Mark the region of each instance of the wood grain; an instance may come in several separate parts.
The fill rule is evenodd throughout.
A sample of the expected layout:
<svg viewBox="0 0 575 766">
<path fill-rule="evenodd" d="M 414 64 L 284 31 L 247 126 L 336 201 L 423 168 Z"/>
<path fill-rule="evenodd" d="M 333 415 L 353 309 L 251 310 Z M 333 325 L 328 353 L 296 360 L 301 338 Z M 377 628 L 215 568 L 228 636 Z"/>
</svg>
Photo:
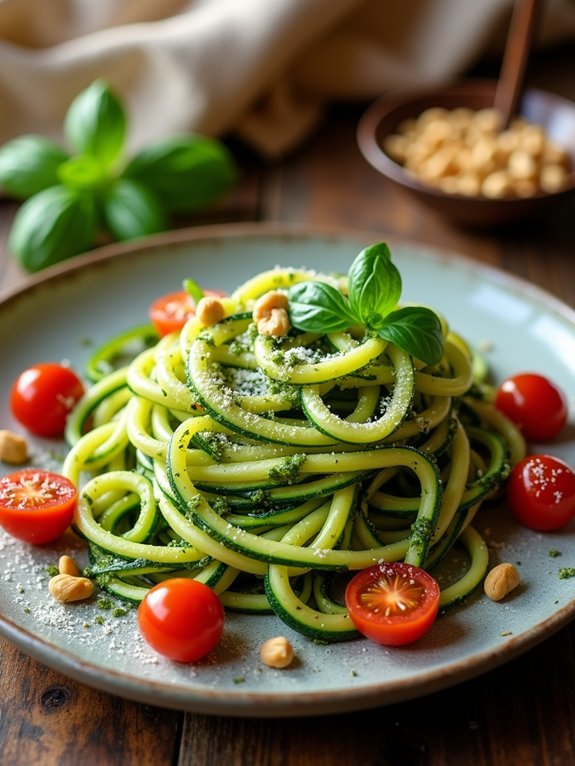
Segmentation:
<svg viewBox="0 0 575 766">
<path fill-rule="evenodd" d="M 108 764 L 112 766 L 142 766 L 173 763 L 177 756 L 183 714 L 130 702 L 114 696 L 93 690 L 39 664 L 2 639 L 0 643 L 0 671 L 2 696 L 0 702 L 0 763 L 4 766 L 50 766 L 54 764 Z"/>
</svg>

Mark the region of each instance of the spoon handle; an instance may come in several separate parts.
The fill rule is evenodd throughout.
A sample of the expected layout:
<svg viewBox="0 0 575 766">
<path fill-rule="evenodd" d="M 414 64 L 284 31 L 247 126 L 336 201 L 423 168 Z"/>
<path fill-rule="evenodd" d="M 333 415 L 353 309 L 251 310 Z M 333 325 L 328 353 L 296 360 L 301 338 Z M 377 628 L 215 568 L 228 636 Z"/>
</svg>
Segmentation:
<svg viewBox="0 0 575 766">
<path fill-rule="evenodd" d="M 512 117 L 516 114 L 522 90 L 527 61 L 529 54 L 541 5 L 541 0 L 516 0 L 506 43 L 500 75 L 495 96 L 494 107 L 500 112 L 502 120 L 502 129 L 506 129 Z"/>
</svg>

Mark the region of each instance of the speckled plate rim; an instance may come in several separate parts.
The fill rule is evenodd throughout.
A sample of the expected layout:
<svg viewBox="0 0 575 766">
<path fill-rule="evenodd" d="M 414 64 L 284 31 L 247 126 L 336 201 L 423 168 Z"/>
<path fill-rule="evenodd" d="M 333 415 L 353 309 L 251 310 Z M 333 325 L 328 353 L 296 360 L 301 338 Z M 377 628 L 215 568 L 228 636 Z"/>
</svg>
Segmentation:
<svg viewBox="0 0 575 766">
<path fill-rule="evenodd" d="M 18 625 L 7 616 L 0 615 L 0 633 L 30 656 L 76 680 L 104 691 L 148 704 L 206 714 L 267 717 L 304 716 L 343 712 L 403 701 L 444 689 L 493 669 L 523 653 L 557 632 L 575 617 L 575 597 L 550 616 L 500 644 L 462 660 L 441 665 L 419 675 L 416 681 L 410 677 L 392 682 L 359 687 L 288 695 L 282 699 L 275 693 L 209 688 L 202 687 L 197 694 L 187 685 L 163 684 L 102 667 L 90 662 Z M 575 311 L 550 294 L 520 278 L 495 268 L 475 262 L 471 258 L 418 242 L 361 230 L 277 224 L 225 224 L 179 230 L 123 245 L 107 246 L 45 271 L 29 280 L 25 286 L 6 291 L 0 295 L 0 311 L 37 288 L 56 283 L 115 258 L 137 258 L 141 252 L 178 245 L 193 244 L 222 239 L 247 238 L 298 239 L 333 238 L 367 243 L 384 239 L 392 245 L 398 243 L 428 252 L 439 261 L 458 264 L 475 273 L 479 280 L 485 279 L 504 288 L 512 286 L 529 300 L 538 301 L 563 318 L 575 329 Z"/>
</svg>

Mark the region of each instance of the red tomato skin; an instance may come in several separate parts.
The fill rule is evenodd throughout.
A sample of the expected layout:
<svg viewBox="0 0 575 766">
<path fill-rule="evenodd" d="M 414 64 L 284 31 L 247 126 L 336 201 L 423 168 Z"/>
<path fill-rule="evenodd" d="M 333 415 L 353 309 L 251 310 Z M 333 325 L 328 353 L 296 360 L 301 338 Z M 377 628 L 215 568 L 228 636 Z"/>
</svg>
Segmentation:
<svg viewBox="0 0 575 766">
<path fill-rule="evenodd" d="M 543 532 L 554 531 L 567 525 L 575 516 L 575 474 L 568 464 L 558 458 L 547 455 L 532 455 L 527 457 L 514 467 L 507 482 L 507 494 L 508 504 L 513 514 L 522 524 L 531 529 Z"/>
<path fill-rule="evenodd" d="M 17 378 L 11 389 L 10 404 L 14 417 L 31 432 L 41 437 L 59 437 L 64 433 L 67 417 L 84 392 L 84 386 L 81 380 L 70 368 L 54 363 L 41 363 L 24 370 Z"/>
<path fill-rule="evenodd" d="M 160 296 L 151 303 L 149 310 L 149 317 L 158 335 L 162 336 L 181 330 L 190 317 L 195 315 L 195 303 L 187 291 L 181 290 Z M 205 290 L 204 296 L 222 297 L 226 294 L 221 291 Z"/>
<path fill-rule="evenodd" d="M 355 574 L 346 589 L 345 600 L 351 619 L 357 630 L 371 640 L 386 646 L 402 646 L 416 641 L 430 630 L 438 614 L 440 591 L 439 586 L 433 577 L 420 568 L 403 562 L 381 563 Z M 371 585 L 377 587 L 378 581 L 383 577 L 384 581 L 397 576 L 409 588 L 411 583 L 422 586 L 422 593 L 415 608 L 388 616 L 364 606 L 361 601 L 362 596 Z"/>
<path fill-rule="evenodd" d="M 568 414 L 567 401 L 562 391 L 549 379 L 536 373 L 521 373 L 505 379 L 496 390 L 495 399 L 495 406 L 519 427 L 526 439 L 532 441 L 547 441 L 557 436 L 566 425 Z"/>
<path fill-rule="evenodd" d="M 77 489 L 67 478 L 51 472 L 33 469 L 25 469 L 0 478 L 0 526 L 13 537 L 29 543 L 38 545 L 52 542 L 61 536 L 71 524 L 77 502 Z M 20 503 L 18 497 L 26 497 L 26 486 L 30 487 L 30 504 Z M 45 494 L 45 501 L 33 506 L 35 493 Z"/>
<path fill-rule="evenodd" d="M 155 586 L 146 594 L 138 609 L 138 622 L 140 631 L 147 642 L 155 651 L 172 660 L 183 663 L 195 662 L 200 660 L 210 653 L 220 641 L 224 627 L 224 609 L 219 597 L 209 586 L 189 578 L 172 578 Z"/>
</svg>

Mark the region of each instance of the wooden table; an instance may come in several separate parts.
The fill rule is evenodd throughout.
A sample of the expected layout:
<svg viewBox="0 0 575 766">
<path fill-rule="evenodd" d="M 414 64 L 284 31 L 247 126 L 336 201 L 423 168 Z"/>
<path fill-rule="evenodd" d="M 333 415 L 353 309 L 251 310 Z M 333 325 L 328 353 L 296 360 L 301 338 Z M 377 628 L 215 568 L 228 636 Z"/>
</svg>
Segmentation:
<svg viewBox="0 0 575 766">
<path fill-rule="evenodd" d="M 230 719 L 187 714 L 134 703 L 89 688 L 35 662 L 4 641 L 0 641 L 0 762 L 3 766 L 60 765 L 162 766 L 169 764 L 201 766 L 314 766 L 367 764 L 374 766 L 564 766 L 575 763 L 575 627 L 574 623 L 532 650 L 501 668 L 457 687 L 417 700 L 352 714 L 308 719 L 252 720 Z M 231 221 L 286 221 L 359 229 L 404 237 L 454 250 L 532 281 L 575 307 L 575 199 L 538 221 L 527 221 L 512 230 L 473 232 L 458 229 L 389 186 L 364 162 L 355 145 L 355 128 L 361 108 L 335 108 L 318 133 L 296 154 L 276 164 L 264 164 L 245 150 L 234 147 L 244 171 L 242 184 L 225 203 L 205 217 L 183 222 L 195 224 Z M 571 50 L 533 62 L 531 80 L 575 100 L 575 54 Z M 25 281 L 25 276 L 7 256 L 5 243 L 15 204 L 6 201 L 0 204 L 0 290 Z"/>
</svg>

